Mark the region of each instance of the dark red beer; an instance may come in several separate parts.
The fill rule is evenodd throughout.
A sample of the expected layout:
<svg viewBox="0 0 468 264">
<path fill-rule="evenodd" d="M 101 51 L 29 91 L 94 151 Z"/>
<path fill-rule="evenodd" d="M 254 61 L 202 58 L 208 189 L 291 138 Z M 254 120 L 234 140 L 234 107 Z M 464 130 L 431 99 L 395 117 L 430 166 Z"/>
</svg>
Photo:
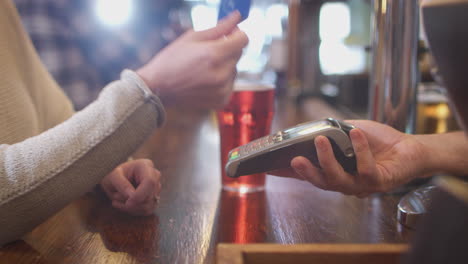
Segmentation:
<svg viewBox="0 0 468 264">
<path fill-rule="evenodd" d="M 266 192 L 262 191 L 250 193 L 241 193 L 237 192 L 221 191 L 218 205 L 217 218 L 215 224 L 217 232 L 217 239 L 216 243 L 234 243 L 238 244 L 253 243 L 261 243 L 266 241 L 266 209 L 267 205 L 266 200 Z"/>
<path fill-rule="evenodd" d="M 224 168 L 226 164 L 229 151 L 236 147 L 240 146 L 260 137 L 270 134 L 271 125 L 274 109 L 274 87 L 269 85 L 261 84 L 236 84 L 235 90 L 232 95 L 228 104 L 223 110 L 218 111 L 218 118 L 220 133 L 221 159 L 222 181 L 223 189 L 233 191 L 249 192 L 263 190 L 265 183 L 265 173 L 243 176 L 236 178 L 231 178 L 226 175 Z"/>
</svg>

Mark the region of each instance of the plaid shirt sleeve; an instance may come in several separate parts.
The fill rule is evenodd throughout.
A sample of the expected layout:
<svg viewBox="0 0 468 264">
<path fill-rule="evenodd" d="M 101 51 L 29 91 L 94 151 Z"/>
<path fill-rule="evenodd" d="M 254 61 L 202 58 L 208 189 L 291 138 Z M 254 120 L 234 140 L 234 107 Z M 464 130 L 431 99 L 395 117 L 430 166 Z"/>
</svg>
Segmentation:
<svg viewBox="0 0 468 264">
<path fill-rule="evenodd" d="M 129 25 L 119 28 L 109 28 L 99 22 L 94 12 L 94 6 L 95 0 L 72 1 L 68 0 L 14 0 L 22 21 L 32 40 L 43 62 L 59 84 L 73 102 L 76 109 L 80 110 L 96 98 L 101 88 L 110 82 L 119 78 L 121 71 L 126 68 L 136 69 L 145 63 L 165 44 L 161 37 L 161 31 L 157 25 L 153 25 L 151 42 L 147 42 L 148 35 L 140 36 L 134 25 Z"/>
<path fill-rule="evenodd" d="M 24 26 L 28 32 L 34 45 L 38 52 L 41 59 L 47 68 L 74 103 L 76 109 L 80 109 L 93 100 L 96 94 L 96 87 L 100 82 L 98 74 L 87 67 L 87 63 L 77 42 L 78 37 L 71 26 L 66 15 L 67 11 L 70 7 L 66 1 L 28 0 L 14 0 Z"/>
</svg>

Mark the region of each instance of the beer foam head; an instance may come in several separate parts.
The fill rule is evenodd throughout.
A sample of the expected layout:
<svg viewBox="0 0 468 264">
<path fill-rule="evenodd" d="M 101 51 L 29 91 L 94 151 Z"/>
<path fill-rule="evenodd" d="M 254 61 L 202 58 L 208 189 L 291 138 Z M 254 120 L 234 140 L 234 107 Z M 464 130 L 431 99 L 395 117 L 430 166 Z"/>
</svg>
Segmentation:
<svg viewBox="0 0 468 264">
<path fill-rule="evenodd" d="M 445 88 L 435 83 L 431 83 L 433 84 L 420 84 L 418 88 L 417 101 L 421 103 L 427 103 L 431 104 L 436 103 L 447 103 L 448 99 Z"/>
<path fill-rule="evenodd" d="M 270 83 L 264 82 L 259 82 L 247 81 L 239 80 L 235 82 L 233 90 L 236 91 L 263 91 L 270 90 L 274 89 L 274 85 Z"/>
<path fill-rule="evenodd" d="M 418 102 L 425 103 L 446 103 L 448 102 L 448 98 L 445 95 L 437 93 L 421 93 L 419 94 L 418 95 Z"/>
</svg>

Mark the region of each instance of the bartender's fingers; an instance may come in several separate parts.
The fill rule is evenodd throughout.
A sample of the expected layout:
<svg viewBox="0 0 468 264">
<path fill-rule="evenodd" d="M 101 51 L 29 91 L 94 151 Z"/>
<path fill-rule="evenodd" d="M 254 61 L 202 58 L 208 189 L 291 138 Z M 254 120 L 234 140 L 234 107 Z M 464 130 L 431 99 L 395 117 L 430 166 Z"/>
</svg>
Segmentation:
<svg viewBox="0 0 468 264">
<path fill-rule="evenodd" d="M 307 158 L 300 156 L 294 158 L 291 162 L 291 166 L 298 175 L 305 180 L 310 182 L 314 185 L 319 188 L 324 189 L 326 188 L 326 184 L 323 173 L 321 173 L 319 169 L 312 164 Z"/>
<path fill-rule="evenodd" d="M 370 149 L 369 144 L 365 135 L 361 130 L 356 128 L 350 131 L 350 135 L 353 147 L 356 157 L 357 165 L 357 169 L 358 173 L 355 177 L 358 184 L 368 191 L 369 187 L 373 192 L 375 188 L 376 189 L 380 188 L 380 181 L 377 174 L 376 167 L 376 162 L 372 153 Z"/>
<path fill-rule="evenodd" d="M 278 169 L 266 172 L 270 175 L 279 176 L 279 177 L 294 178 L 302 180 L 306 180 L 303 177 L 295 172 L 294 169 L 290 168 L 281 168 L 283 169 Z"/>
<path fill-rule="evenodd" d="M 345 194 L 352 194 L 355 188 L 354 179 L 347 173 L 344 170 L 340 163 L 336 160 L 330 141 L 324 136 L 317 136 L 314 141 L 317 151 L 317 156 L 321 167 L 326 177 L 324 178 L 326 186 L 325 190 L 326 189 L 334 191 L 339 191 Z"/>
</svg>

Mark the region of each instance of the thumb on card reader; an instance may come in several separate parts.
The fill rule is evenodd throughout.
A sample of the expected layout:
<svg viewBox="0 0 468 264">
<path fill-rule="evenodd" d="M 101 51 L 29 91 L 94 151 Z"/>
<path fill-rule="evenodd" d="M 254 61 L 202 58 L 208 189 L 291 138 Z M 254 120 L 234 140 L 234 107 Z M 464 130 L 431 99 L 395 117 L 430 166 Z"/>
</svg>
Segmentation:
<svg viewBox="0 0 468 264">
<path fill-rule="evenodd" d="M 226 174 L 230 177 L 236 177 L 258 173 L 266 172 L 278 169 L 290 167 L 290 163 L 293 158 L 297 156 L 303 156 L 307 158 L 315 165 L 319 167 L 319 164 L 314 142 L 315 137 L 322 135 L 327 137 L 330 141 L 337 161 L 341 164 L 345 171 L 352 173 L 356 173 L 356 159 L 349 135 L 350 130 L 354 128 L 353 125 L 331 118 L 304 123 L 295 126 L 255 140 L 234 149 L 229 152 L 228 157 L 228 161 L 225 168 Z"/>
</svg>

